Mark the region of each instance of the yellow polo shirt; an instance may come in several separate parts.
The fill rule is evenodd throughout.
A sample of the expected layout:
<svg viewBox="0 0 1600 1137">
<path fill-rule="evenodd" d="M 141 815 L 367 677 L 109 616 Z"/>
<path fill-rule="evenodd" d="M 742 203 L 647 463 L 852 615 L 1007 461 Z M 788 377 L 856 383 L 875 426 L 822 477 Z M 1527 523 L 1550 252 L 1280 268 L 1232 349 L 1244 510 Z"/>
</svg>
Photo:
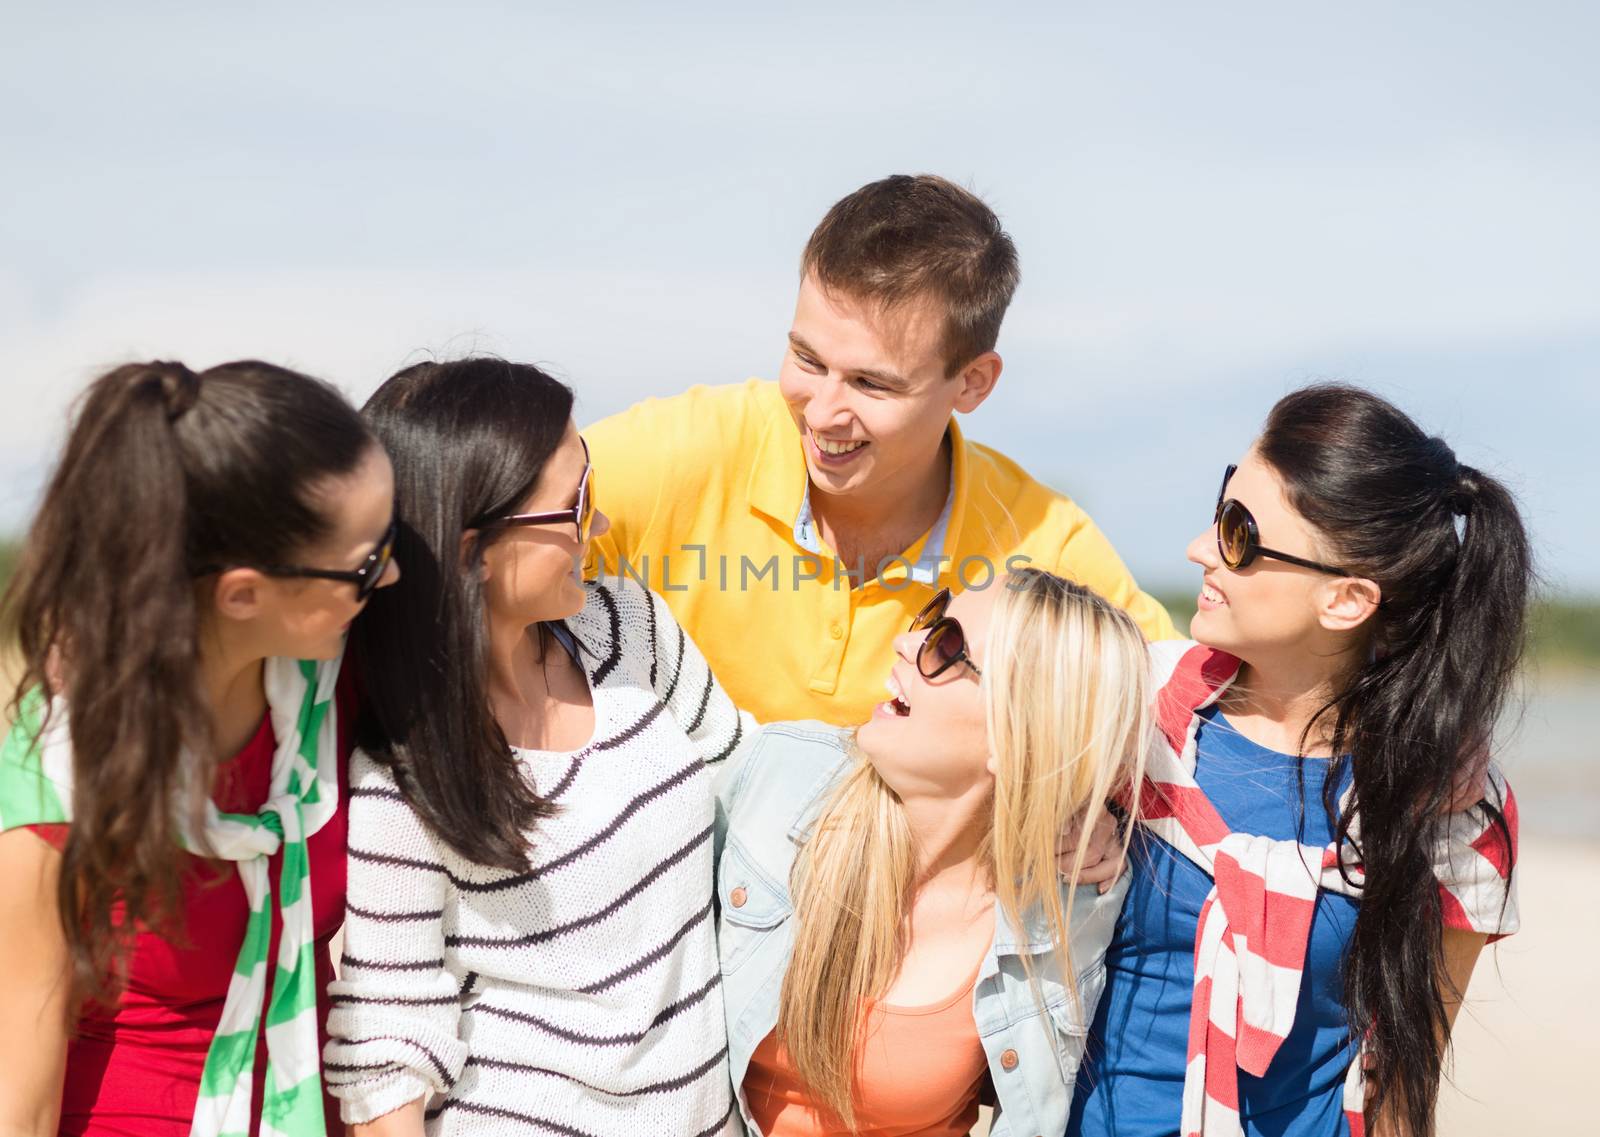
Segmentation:
<svg viewBox="0 0 1600 1137">
<path fill-rule="evenodd" d="M 1130 612 L 1150 639 L 1176 638 L 1174 626 L 1161 605 L 1139 589 L 1111 546 L 1083 510 L 996 451 L 968 441 L 952 419 L 953 479 L 944 511 L 929 531 L 881 573 L 855 589 L 815 532 L 800 436 L 775 383 L 752 379 L 740 385 L 695 388 L 669 399 L 650 399 L 584 430 L 591 455 L 597 506 L 610 517 L 610 531 L 594 542 L 585 574 L 629 575 L 659 593 L 701 650 L 736 705 L 764 721 L 816 719 L 842 725 L 862 723 L 886 696 L 884 683 L 893 662 L 892 642 L 939 586 L 984 587 L 1012 565 L 1031 564 L 1085 584 Z"/>
</svg>

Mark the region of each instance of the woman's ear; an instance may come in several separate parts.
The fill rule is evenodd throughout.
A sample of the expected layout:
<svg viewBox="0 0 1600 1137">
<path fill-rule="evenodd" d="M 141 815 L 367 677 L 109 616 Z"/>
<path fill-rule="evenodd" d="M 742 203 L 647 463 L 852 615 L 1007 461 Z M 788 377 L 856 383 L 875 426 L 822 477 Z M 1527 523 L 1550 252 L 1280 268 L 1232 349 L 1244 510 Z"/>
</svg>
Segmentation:
<svg viewBox="0 0 1600 1137">
<path fill-rule="evenodd" d="M 241 567 L 226 570 L 217 575 L 211 594 L 213 604 L 220 617 L 242 622 L 249 621 L 259 615 L 265 603 L 268 581 L 258 570 Z"/>
<path fill-rule="evenodd" d="M 482 530 L 475 528 L 465 529 L 459 542 L 459 568 L 464 573 L 470 569 L 474 552 L 480 552 L 479 543 L 483 534 Z M 490 575 L 489 558 L 479 555 L 479 581 L 487 581 Z"/>
<path fill-rule="evenodd" d="M 1358 577 L 1342 577 L 1330 581 L 1322 586 L 1318 615 L 1321 626 L 1330 631 L 1348 631 L 1358 628 L 1376 613 L 1382 598 L 1381 589 L 1377 583 L 1369 579 Z"/>
</svg>

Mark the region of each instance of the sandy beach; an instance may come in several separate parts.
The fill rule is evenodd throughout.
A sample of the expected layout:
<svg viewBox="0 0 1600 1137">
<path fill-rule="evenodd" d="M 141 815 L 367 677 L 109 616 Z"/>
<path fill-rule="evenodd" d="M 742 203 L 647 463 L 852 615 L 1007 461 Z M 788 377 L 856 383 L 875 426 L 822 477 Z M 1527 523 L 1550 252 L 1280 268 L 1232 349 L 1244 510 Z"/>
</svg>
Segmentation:
<svg viewBox="0 0 1600 1137">
<path fill-rule="evenodd" d="M 1438 1131 L 1446 1137 L 1487 1137 L 1515 1133 L 1552 1135 L 1600 1132 L 1586 1080 L 1600 1070 L 1600 1033 L 1594 1026 L 1600 1014 L 1600 986 L 1585 970 L 1600 944 L 1600 911 L 1593 905 L 1592 892 L 1600 875 L 1600 842 L 1523 837 L 1518 891 L 1523 930 L 1486 953 L 1478 966 L 1455 1032 L 1456 1059 L 1451 1081 L 1442 1091 Z"/>
</svg>

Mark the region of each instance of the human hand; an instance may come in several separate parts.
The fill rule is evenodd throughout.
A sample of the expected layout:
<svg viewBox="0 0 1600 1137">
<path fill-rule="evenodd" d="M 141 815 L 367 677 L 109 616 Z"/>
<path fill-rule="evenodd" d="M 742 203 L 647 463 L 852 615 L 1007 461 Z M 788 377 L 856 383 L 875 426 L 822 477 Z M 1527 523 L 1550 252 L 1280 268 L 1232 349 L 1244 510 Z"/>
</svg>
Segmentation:
<svg viewBox="0 0 1600 1137">
<path fill-rule="evenodd" d="M 1122 873 L 1125 859 L 1123 846 L 1119 837 L 1117 820 L 1103 804 L 1090 808 L 1087 818 L 1081 815 L 1070 823 L 1058 839 L 1058 869 L 1064 878 L 1071 877 L 1084 824 L 1089 817 L 1090 828 L 1088 842 L 1076 880 L 1079 885 L 1093 884 L 1101 895 L 1109 890 Z"/>
</svg>

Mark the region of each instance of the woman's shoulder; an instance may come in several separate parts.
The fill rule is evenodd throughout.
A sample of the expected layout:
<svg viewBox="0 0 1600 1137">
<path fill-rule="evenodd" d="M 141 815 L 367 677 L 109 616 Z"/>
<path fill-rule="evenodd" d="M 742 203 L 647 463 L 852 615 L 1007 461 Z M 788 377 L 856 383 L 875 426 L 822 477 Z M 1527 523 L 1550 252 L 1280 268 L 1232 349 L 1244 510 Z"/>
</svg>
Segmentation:
<svg viewBox="0 0 1600 1137">
<path fill-rule="evenodd" d="M 817 721 L 790 721 L 760 725 L 740 748 L 728 773 L 730 787 L 724 798 L 731 815 L 738 819 L 759 815 L 762 823 L 783 824 L 785 830 L 803 819 L 823 792 L 838 780 L 853 763 L 849 730 Z"/>
<path fill-rule="evenodd" d="M 564 622 L 585 651 L 604 660 L 622 655 L 637 655 L 654 652 L 665 610 L 665 603 L 638 582 L 626 576 L 604 576 L 585 583 L 585 603 L 582 609 Z"/>
<path fill-rule="evenodd" d="M 364 749 L 357 747 L 351 752 L 348 762 L 349 789 L 352 797 L 402 798 L 393 769 L 388 765 L 376 759 Z"/>
<path fill-rule="evenodd" d="M 848 759 L 852 730 L 814 720 L 798 720 L 769 723 L 758 727 L 750 747 L 752 753 L 760 751 L 769 757 L 782 757 L 786 761 L 775 766 L 772 776 L 781 780 L 792 778 L 807 778 L 833 769 Z"/>
<path fill-rule="evenodd" d="M 1190 709 L 1204 705 L 1215 692 L 1232 681 L 1240 666 L 1240 661 L 1228 653 L 1193 640 L 1169 640 L 1148 643 L 1147 649 L 1153 688 L 1164 703 L 1177 700 Z"/>
</svg>

